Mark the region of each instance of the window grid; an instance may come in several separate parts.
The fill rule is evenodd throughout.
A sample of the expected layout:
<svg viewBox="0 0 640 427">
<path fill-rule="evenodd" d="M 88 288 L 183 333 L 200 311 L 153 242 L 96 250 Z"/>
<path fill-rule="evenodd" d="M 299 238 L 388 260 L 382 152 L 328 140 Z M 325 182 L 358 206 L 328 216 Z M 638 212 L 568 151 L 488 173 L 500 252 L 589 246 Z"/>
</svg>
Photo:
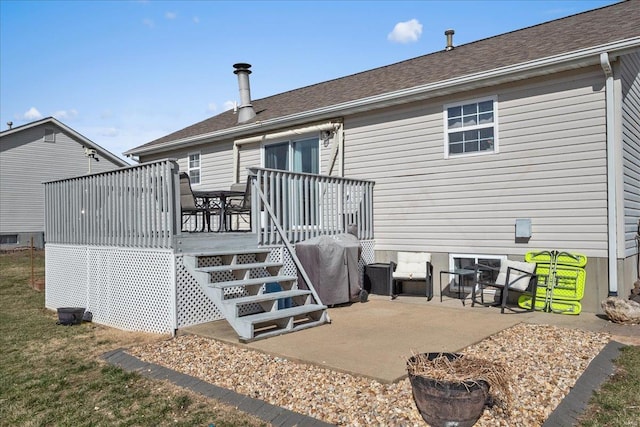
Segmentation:
<svg viewBox="0 0 640 427">
<path fill-rule="evenodd" d="M 188 172 L 190 179 L 191 184 L 194 185 L 200 184 L 201 180 L 201 157 L 199 152 L 195 153 L 190 153 L 188 156 Z"/>
<path fill-rule="evenodd" d="M 481 264 L 499 269 L 502 260 L 506 260 L 508 258 L 503 255 L 490 255 L 468 254 L 450 254 L 449 259 L 449 265 L 451 270 L 463 268 L 466 269 L 474 269 L 476 264 Z M 487 281 L 496 280 L 498 272 L 484 271 L 482 279 Z M 457 285 L 458 276 L 453 276 L 454 281 Z"/>
<path fill-rule="evenodd" d="M 18 244 L 18 235 L 16 234 L 10 234 L 6 235 L 0 235 L 0 244 Z"/>
<path fill-rule="evenodd" d="M 496 152 L 495 136 L 496 116 L 496 105 L 495 98 L 470 101 L 445 106 L 446 148 L 446 156 L 453 155 L 461 155 L 473 153 Z"/>
</svg>

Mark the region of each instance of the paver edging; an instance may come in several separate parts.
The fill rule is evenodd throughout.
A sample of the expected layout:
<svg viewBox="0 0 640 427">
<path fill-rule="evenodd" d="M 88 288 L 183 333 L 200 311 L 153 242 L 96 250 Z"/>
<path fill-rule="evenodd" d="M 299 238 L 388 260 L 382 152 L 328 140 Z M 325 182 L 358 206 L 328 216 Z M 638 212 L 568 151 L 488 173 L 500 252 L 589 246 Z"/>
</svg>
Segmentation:
<svg viewBox="0 0 640 427">
<path fill-rule="evenodd" d="M 192 376 L 174 371 L 159 365 L 143 361 L 126 353 L 123 347 L 103 354 L 102 358 L 109 363 L 130 372 L 137 372 L 148 378 L 167 380 L 178 386 L 237 407 L 238 409 L 278 426 L 284 426 L 299 423 L 316 426 L 332 426 L 329 423 L 273 405 L 265 401 L 240 394 L 234 391 L 211 384 Z M 568 425 L 575 425 L 578 419 L 585 411 L 593 391 L 597 389 L 614 373 L 615 367 L 613 360 L 617 358 L 625 344 L 611 340 L 589 364 L 569 393 L 554 410 L 544 423 L 542 427 L 564 427 Z"/>
<path fill-rule="evenodd" d="M 240 410 L 275 426 L 286 426 L 299 425 L 325 427 L 334 425 L 269 403 L 265 401 L 240 394 L 234 391 L 211 384 L 192 376 L 174 371 L 160 365 L 143 361 L 126 353 L 123 347 L 103 354 L 101 358 L 108 363 L 130 372 L 136 372 L 145 377 L 153 379 L 166 380 L 178 386 L 234 406 Z"/>
<path fill-rule="evenodd" d="M 575 425 L 578 419 L 584 412 L 594 391 L 598 389 L 615 371 L 615 366 L 613 362 L 619 355 L 621 350 L 626 345 L 616 341 L 610 341 L 589 364 L 586 369 L 578 379 L 571 390 L 554 410 L 544 423 L 542 427 L 565 427 L 569 425 Z"/>
</svg>

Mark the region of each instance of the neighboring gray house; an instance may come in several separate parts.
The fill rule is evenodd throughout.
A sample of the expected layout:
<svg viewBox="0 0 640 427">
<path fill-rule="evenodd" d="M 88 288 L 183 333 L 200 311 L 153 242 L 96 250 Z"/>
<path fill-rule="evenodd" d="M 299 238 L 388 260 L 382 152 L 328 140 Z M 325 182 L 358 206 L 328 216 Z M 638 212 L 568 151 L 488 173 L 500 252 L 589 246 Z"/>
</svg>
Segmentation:
<svg viewBox="0 0 640 427">
<path fill-rule="evenodd" d="M 44 191 L 43 182 L 86 174 L 102 172 L 130 165 L 129 164 L 54 118 L 49 117 L 0 132 L 0 245 L 4 249 L 29 245 L 32 237 L 36 246 L 42 248 L 46 240 L 44 220 Z"/>
<path fill-rule="evenodd" d="M 586 311 L 599 312 L 599 302 L 609 294 L 627 295 L 636 277 L 636 238 L 640 211 L 640 0 L 631 0 L 459 46 L 443 44 L 443 50 L 402 62 L 256 100 L 250 99 L 249 64 L 236 64 L 242 102 L 237 111 L 228 111 L 126 152 L 143 162 L 176 157 L 181 169 L 190 173 L 194 189 L 228 188 L 231 184 L 245 181 L 248 167 L 276 168 L 375 181 L 374 248 L 376 261 L 393 260 L 399 250 L 432 252 L 435 272 L 481 259 L 521 259 L 527 251 L 542 249 L 568 250 L 588 255 L 587 284 L 583 306 Z M 515 239 L 516 219 L 530 220 L 531 237 Z"/>
</svg>

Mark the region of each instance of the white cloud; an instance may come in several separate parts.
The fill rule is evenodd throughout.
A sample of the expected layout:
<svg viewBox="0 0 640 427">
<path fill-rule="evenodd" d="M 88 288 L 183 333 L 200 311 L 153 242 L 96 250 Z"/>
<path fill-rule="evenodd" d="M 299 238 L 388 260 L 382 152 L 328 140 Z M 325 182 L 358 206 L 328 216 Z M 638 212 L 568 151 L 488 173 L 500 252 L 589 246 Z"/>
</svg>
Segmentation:
<svg viewBox="0 0 640 427">
<path fill-rule="evenodd" d="M 98 130 L 98 134 L 101 136 L 108 137 L 113 137 L 118 136 L 119 133 L 117 129 L 113 127 L 108 127 L 110 128 L 102 128 Z"/>
<path fill-rule="evenodd" d="M 227 111 L 232 109 L 236 106 L 237 102 L 232 100 L 228 100 L 230 101 L 225 101 L 222 105 L 222 112 Z M 207 108 L 207 112 L 210 113 L 218 113 L 220 109 L 216 103 L 212 102 L 208 104 Z"/>
<path fill-rule="evenodd" d="M 192 19 L 195 24 L 199 24 L 200 22 L 200 20 L 198 16 L 194 16 Z"/>
<path fill-rule="evenodd" d="M 418 40 L 422 33 L 423 25 L 419 23 L 419 21 L 415 19 L 410 20 L 405 22 L 400 22 L 396 24 L 392 32 L 388 34 L 388 40 L 399 43 L 405 43 L 414 42 Z"/>
<path fill-rule="evenodd" d="M 28 120 L 36 120 L 42 118 L 42 114 L 34 107 L 32 107 L 22 115 L 23 119 Z"/>
<path fill-rule="evenodd" d="M 53 113 L 53 117 L 54 117 L 59 120 L 67 120 L 72 119 L 78 116 L 78 112 L 74 109 L 69 109 L 71 110 L 60 110 Z"/>
<path fill-rule="evenodd" d="M 165 18 L 171 20 L 175 19 L 177 18 L 177 14 L 174 12 L 166 12 L 165 14 Z"/>
<path fill-rule="evenodd" d="M 113 117 L 113 113 L 111 110 L 107 109 L 108 110 L 103 110 L 100 114 L 100 118 L 103 119 L 108 119 Z"/>
<path fill-rule="evenodd" d="M 154 21 L 152 19 L 146 18 L 142 20 L 143 24 L 149 28 L 154 28 L 155 26 Z"/>
</svg>

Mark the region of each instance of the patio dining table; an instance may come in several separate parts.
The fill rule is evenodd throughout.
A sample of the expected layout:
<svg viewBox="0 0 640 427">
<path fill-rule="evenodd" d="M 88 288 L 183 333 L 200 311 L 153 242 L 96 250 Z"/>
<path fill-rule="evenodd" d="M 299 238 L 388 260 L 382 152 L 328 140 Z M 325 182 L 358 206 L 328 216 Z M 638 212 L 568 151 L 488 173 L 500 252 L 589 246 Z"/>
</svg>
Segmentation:
<svg viewBox="0 0 640 427">
<path fill-rule="evenodd" d="M 230 190 L 205 190 L 203 191 L 194 191 L 193 194 L 197 200 L 201 201 L 202 205 L 207 207 L 211 210 L 218 210 L 220 217 L 218 232 L 224 232 L 228 231 L 227 216 L 228 198 L 233 197 L 243 196 L 245 192 Z M 207 214 L 205 218 L 208 231 L 212 231 L 211 226 L 210 214 Z"/>
</svg>

